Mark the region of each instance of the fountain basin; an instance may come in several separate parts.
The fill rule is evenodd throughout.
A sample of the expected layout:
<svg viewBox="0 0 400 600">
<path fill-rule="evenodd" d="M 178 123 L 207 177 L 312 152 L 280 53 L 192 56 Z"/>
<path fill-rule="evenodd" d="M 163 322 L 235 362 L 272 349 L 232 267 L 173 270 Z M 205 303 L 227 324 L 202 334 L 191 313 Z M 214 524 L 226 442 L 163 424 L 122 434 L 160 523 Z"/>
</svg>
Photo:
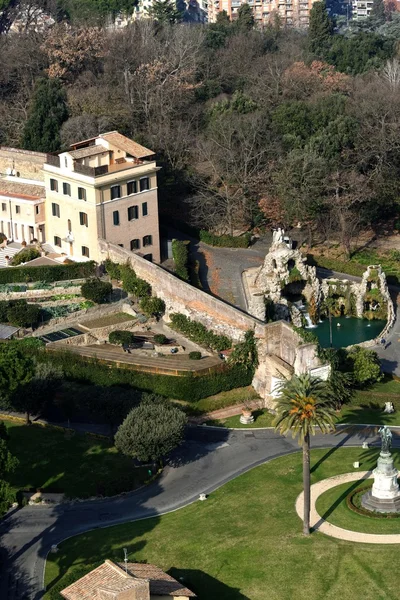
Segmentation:
<svg viewBox="0 0 400 600">
<path fill-rule="evenodd" d="M 373 320 L 361 319 L 353 317 L 332 317 L 332 344 L 334 348 L 339 348 L 361 343 L 378 337 L 383 330 L 386 324 L 386 320 Z M 321 346 L 326 347 L 330 347 L 330 339 L 329 320 L 325 319 L 314 328 L 313 332 L 317 337 Z"/>
</svg>

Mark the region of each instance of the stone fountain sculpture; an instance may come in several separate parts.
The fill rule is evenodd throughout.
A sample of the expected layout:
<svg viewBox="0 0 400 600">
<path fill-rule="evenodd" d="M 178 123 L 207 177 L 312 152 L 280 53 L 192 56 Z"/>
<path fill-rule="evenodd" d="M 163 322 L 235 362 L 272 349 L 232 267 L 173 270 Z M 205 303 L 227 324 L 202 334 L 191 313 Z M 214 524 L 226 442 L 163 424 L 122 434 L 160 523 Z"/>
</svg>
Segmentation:
<svg viewBox="0 0 400 600">
<path fill-rule="evenodd" d="M 371 511 L 386 513 L 400 512 L 400 492 L 398 480 L 398 470 L 394 467 L 393 460 L 390 450 L 392 442 L 392 434 L 390 430 L 386 425 L 379 429 L 379 433 L 381 437 L 381 451 L 377 463 L 377 467 L 373 470 L 374 481 L 372 489 L 362 496 L 361 504 L 364 508 Z"/>
</svg>

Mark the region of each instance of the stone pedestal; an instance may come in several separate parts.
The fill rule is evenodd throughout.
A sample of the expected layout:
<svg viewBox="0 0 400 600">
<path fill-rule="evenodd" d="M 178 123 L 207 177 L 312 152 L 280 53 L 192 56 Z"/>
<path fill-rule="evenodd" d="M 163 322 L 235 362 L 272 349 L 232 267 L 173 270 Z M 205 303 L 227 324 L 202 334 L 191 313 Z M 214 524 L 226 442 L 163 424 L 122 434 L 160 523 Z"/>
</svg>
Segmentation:
<svg viewBox="0 0 400 600">
<path fill-rule="evenodd" d="M 254 421 L 254 417 L 251 413 L 249 414 L 245 413 L 247 414 L 242 414 L 240 417 L 240 423 L 247 425 L 253 423 Z"/>
<path fill-rule="evenodd" d="M 397 479 L 398 475 L 398 470 L 394 468 L 393 459 L 390 453 L 385 453 L 381 452 L 377 462 L 377 467 L 373 470 L 374 482 L 371 490 L 366 493 L 362 498 L 362 506 L 367 509 L 378 512 L 400 512 L 400 491 L 399 484 Z"/>
</svg>

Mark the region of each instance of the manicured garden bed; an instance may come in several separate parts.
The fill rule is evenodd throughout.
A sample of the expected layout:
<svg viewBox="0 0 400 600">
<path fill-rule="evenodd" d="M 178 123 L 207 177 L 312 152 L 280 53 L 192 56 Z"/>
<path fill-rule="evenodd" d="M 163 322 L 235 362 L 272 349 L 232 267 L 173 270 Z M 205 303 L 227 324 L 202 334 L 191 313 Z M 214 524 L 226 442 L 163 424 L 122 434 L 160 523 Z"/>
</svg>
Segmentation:
<svg viewBox="0 0 400 600">
<path fill-rule="evenodd" d="M 64 493 L 69 498 L 85 498 L 96 495 L 112 495 L 134 489 L 143 483 L 148 477 L 147 468 L 134 468 L 131 460 L 118 452 L 106 438 L 101 438 L 86 434 L 81 434 L 36 424 L 28 426 L 12 421 L 5 421 L 10 435 L 9 448 L 11 452 L 20 461 L 17 469 L 10 477 L 10 482 L 15 490 L 35 490 L 40 488 L 48 492 Z"/>
<path fill-rule="evenodd" d="M 93 329 L 97 328 L 110 326 L 129 321 L 133 321 L 137 318 L 127 313 L 122 312 L 118 312 L 113 314 L 107 315 L 84 323 L 84 327 L 88 329 Z"/>
<path fill-rule="evenodd" d="M 353 600 L 394 599 L 398 597 L 398 583 L 396 569 L 387 569 L 387 564 L 393 564 L 394 548 L 390 546 L 373 546 L 343 542 L 314 532 L 309 538 L 303 538 L 301 524 L 294 507 L 296 498 L 302 489 L 302 468 L 301 453 L 296 453 L 270 462 L 241 476 L 210 495 L 206 502 L 193 504 L 179 511 L 152 519 L 94 531 L 71 539 L 60 545 L 59 554 L 49 556 L 46 572 L 46 582 L 49 587 L 60 577 L 57 587 L 63 588 L 63 576 L 75 569 L 83 567 L 90 571 L 92 565 L 107 558 L 119 561 L 123 559 L 123 547 L 127 547 L 130 560 L 155 563 L 176 577 L 182 577 L 186 585 L 198 594 L 199 600 L 264 600 L 268 598 L 275 600 L 331 600 L 337 597 L 347 597 Z M 376 458 L 372 451 L 369 459 L 360 447 L 334 450 L 313 450 L 311 456 L 313 482 L 333 475 L 351 471 L 353 461 L 361 460 L 363 469 L 372 468 Z M 58 600 L 58 595 L 48 593 L 45 599 Z"/>
<path fill-rule="evenodd" d="M 372 480 L 368 482 L 354 482 L 346 483 L 330 489 L 318 498 L 316 506 L 319 514 L 329 522 L 339 527 L 360 532 L 379 534 L 396 534 L 400 533 L 400 518 L 395 518 L 377 517 L 360 514 L 350 509 L 347 504 L 347 496 L 354 490 L 363 486 L 370 487 Z M 399 454 L 396 452 L 396 468 L 400 466 Z M 376 459 L 378 458 L 378 451 L 375 451 Z M 360 469 L 365 470 L 362 463 Z"/>
</svg>

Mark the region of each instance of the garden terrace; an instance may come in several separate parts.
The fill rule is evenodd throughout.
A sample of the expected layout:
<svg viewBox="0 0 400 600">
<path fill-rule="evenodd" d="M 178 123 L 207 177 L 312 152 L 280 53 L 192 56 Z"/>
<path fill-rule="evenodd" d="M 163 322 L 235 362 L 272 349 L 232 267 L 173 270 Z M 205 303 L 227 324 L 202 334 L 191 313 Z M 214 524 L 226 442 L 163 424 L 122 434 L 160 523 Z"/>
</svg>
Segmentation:
<svg viewBox="0 0 400 600">
<path fill-rule="evenodd" d="M 162 375 L 176 376 L 178 377 L 187 375 L 191 373 L 198 375 L 204 375 L 221 372 L 226 370 L 226 365 L 218 358 L 211 356 L 204 357 L 200 360 L 196 361 L 190 360 L 187 355 L 177 354 L 160 357 L 147 356 L 137 353 L 126 353 L 122 348 L 109 344 L 102 345 L 74 346 L 67 347 L 69 351 L 86 359 L 95 359 L 99 362 L 105 364 L 113 365 L 121 368 Z M 52 352 L 65 349 L 57 344 L 48 344 L 46 349 Z"/>
</svg>

